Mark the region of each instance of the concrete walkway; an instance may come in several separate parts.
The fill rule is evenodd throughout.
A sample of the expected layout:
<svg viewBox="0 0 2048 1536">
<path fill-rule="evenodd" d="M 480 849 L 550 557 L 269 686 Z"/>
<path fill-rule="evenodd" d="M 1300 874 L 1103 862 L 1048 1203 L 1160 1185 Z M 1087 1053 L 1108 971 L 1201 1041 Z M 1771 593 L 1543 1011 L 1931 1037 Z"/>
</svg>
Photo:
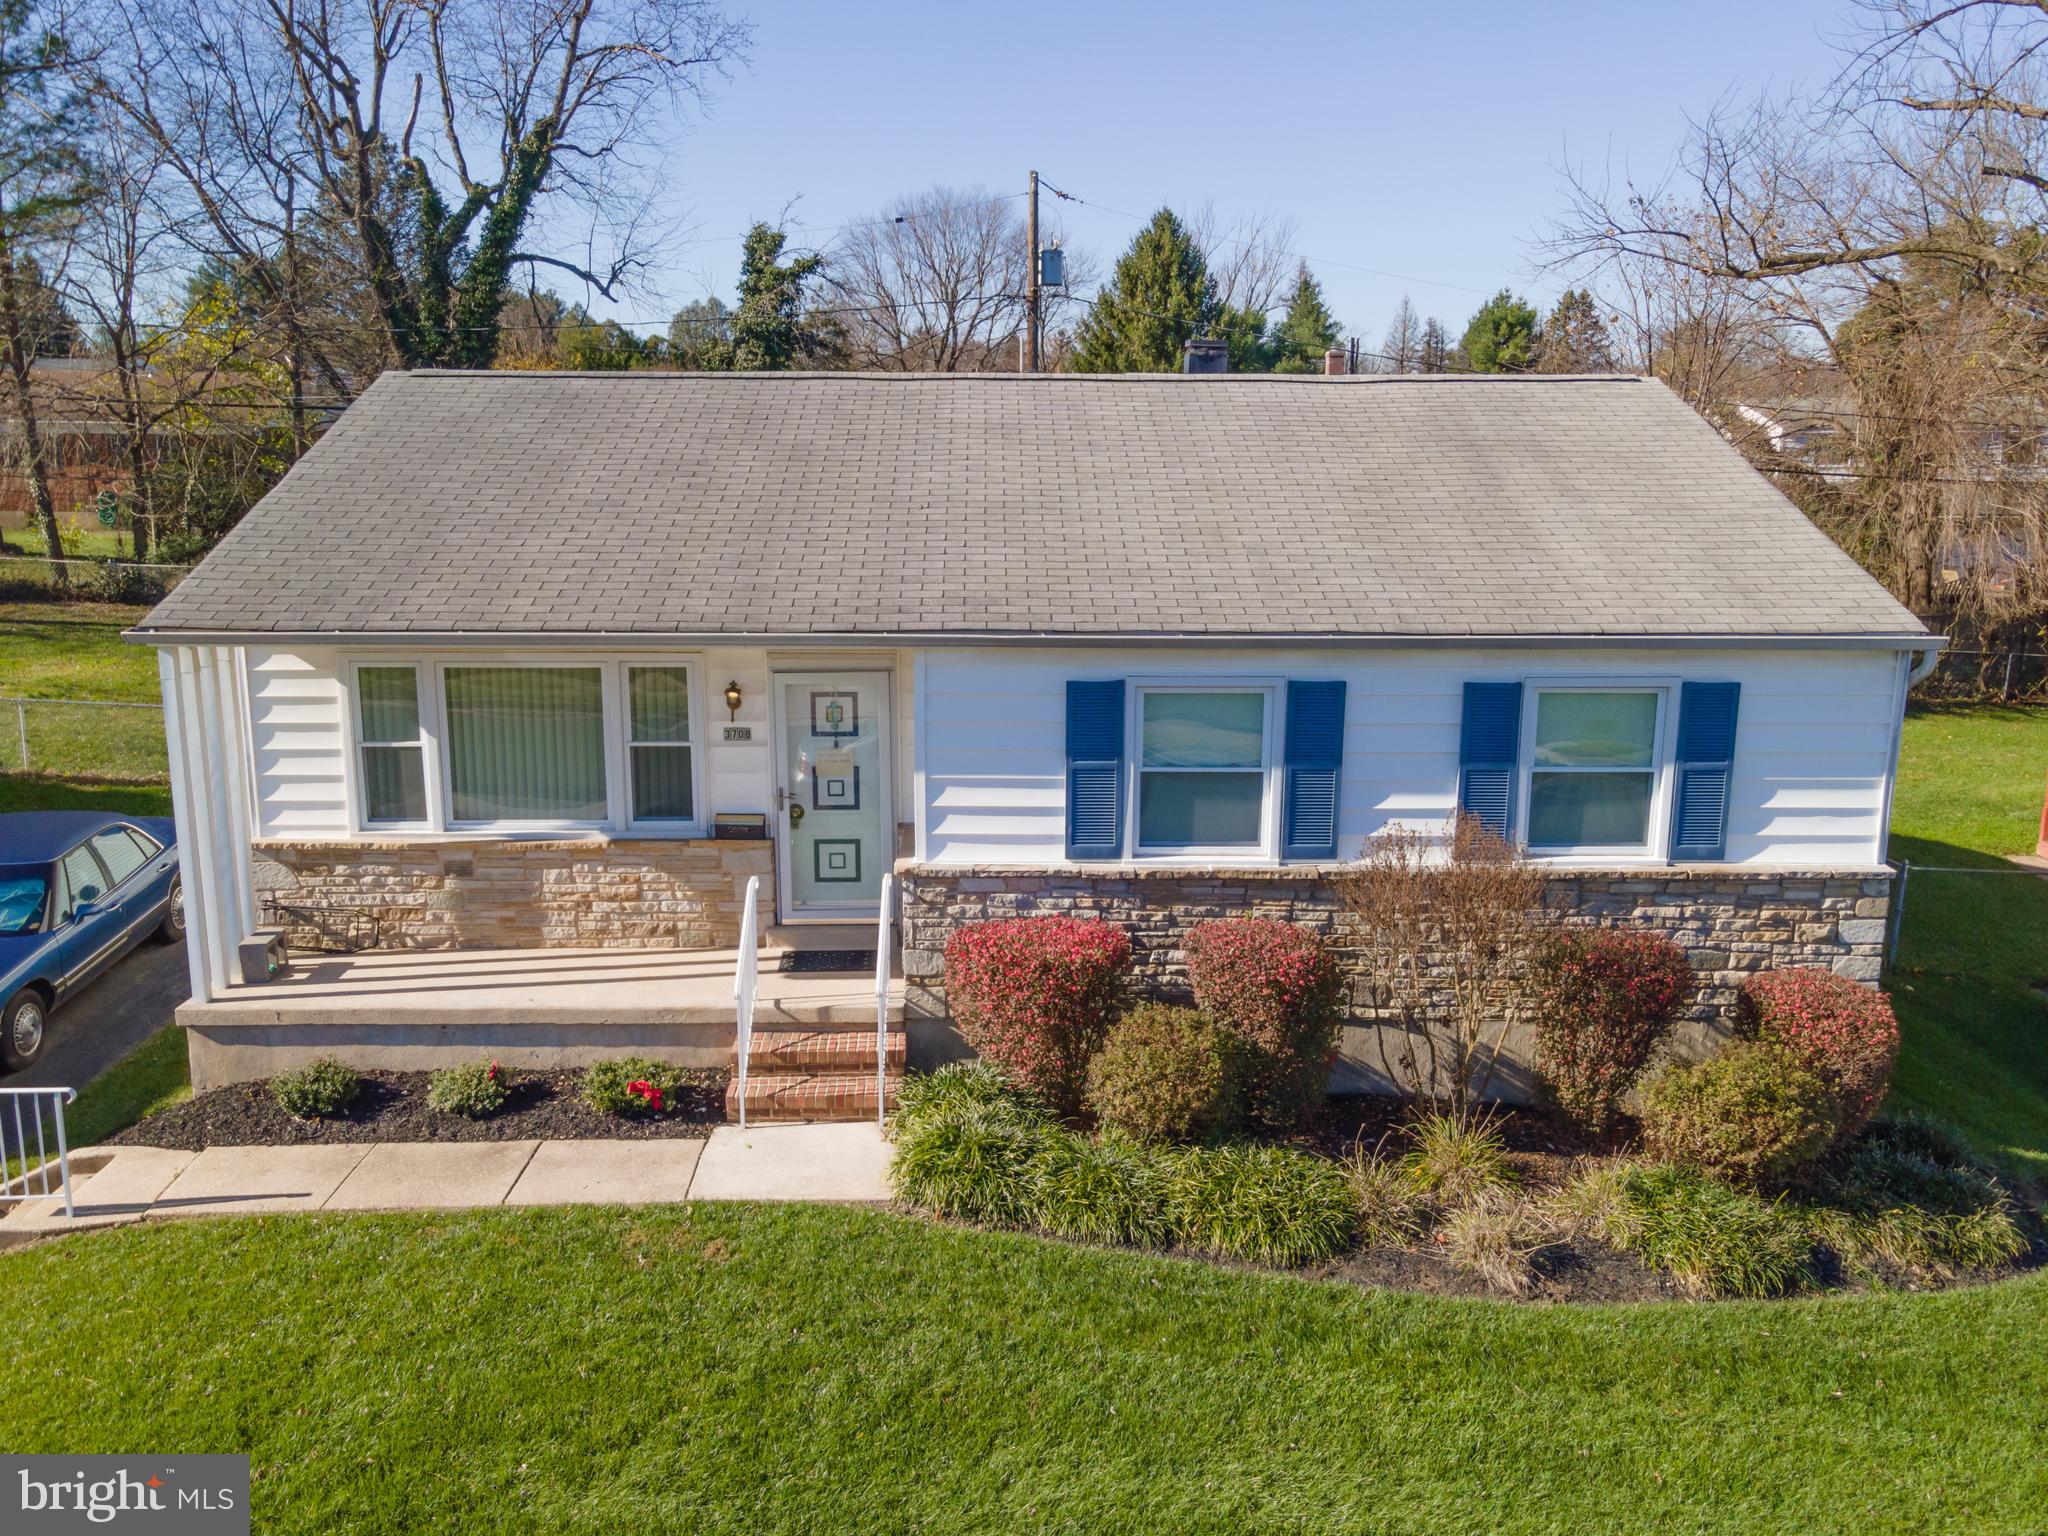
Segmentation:
<svg viewBox="0 0 2048 1536">
<path fill-rule="evenodd" d="M 705 1200 L 885 1201 L 892 1148 L 873 1124 L 826 1123 L 752 1128 L 717 1126 L 707 1140 L 563 1140 L 460 1143 L 367 1143 L 279 1147 L 218 1147 L 195 1153 L 140 1147 L 87 1149 L 73 1156 L 74 1217 L 66 1218 L 61 1199 L 35 1200 L 10 1207 L 0 1222 L 0 1248 L 36 1238 L 145 1220 L 298 1211 L 449 1210 L 509 1205 L 636 1204 Z"/>
</svg>

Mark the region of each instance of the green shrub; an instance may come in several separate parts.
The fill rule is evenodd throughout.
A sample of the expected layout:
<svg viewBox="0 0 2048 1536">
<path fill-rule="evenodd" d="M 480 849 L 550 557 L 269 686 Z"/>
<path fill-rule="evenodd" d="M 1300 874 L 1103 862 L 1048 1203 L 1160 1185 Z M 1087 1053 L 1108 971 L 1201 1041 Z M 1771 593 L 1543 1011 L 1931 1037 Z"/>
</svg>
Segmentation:
<svg viewBox="0 0 2048 1536">
<path fill-rule="evenodd" d="M 1838 1132 L 1839 1101 L 1831 1085 L 1796 1053 L 1764 1042 L 1736 1042 L 1704 1063 L 1670 1066 L 1646 1082 L 1641 1093 L 1644 1139 L 1654 1158 L 1698 1169 L 1749 1187 L 1781 1183 L 1825 1151 Z"/>
<path fill-rule="evenodd" d="M 493 1061 L 488 1063 L 471 1063 L 435 1071 L 430 1078 L 427 1097 L 431 1109 L 473 1120 L 486 1119 L 503 1109 L 510 1099 L 514 1079 Z"/>
<path fill-rule="evenodd" d="M 1034 1218 L 1034 1163 L 1065 1134 L 1018 1111 L 1011 1103 L 962 1104 L 923 1115 L 906 1128 L 899 1128 L 889 1176 L 897 1198 L 929 1212 L 994 1225 L 1029 1226 Z"/>
<path fill-rule="evenodd" d="M 1975 1168 L 1981 1166 L 1974 1151 L 1953 1126 L 1932 1116 L 1919 1112 L 1878 1115 L 1865 1130 L 1861 1140 L 1915 1156 L 1936 1166 L 1956 1168 Z"/>
<path fill-rule="evenodd" d="M 1334 958 L 1317 932 L 1291 923 L 1265 918 L 1238 918 L 1194 925 L 1182 947 L 1198 1006 L 1237 1036 L 1242 1047 L 1238 1067 L 1249 1113 L 1262 1124 L 1282 1130 L 1295 1127 L 1323 1101 L 1337 1054 L 1343 1015 L 1344 982 Z"/>
<path fill-rule="evenodd" d="M 1420 1236 L 1425 1201 L 1402 1162 L 1378 1156 L 1359 1148 L 1345 1165 L 1356 1203 L 1359 1240 L 1366 1246 L 1406 1248 Z"/>
<path fill-rule="evenodd" d="M 1489 1192 L 1508 1188 L 1514 1181 L 1513 1171 L 1492 1116 L 1471 1116 L 1461 1119 L 1435 1114 L 1410 1127 L 1411 1146 L 1401 1163 L 1410 1181 L 1424 1196 L 1445 1206 L 1466 1204 Z"/>
<path fill-rule="evenodd" d="M 972 1108 L 1012 1112 L 1025 1119 L 1044 1120 L 1048 1115 L 1040 1099 L 1014 1082 L 998 1065 L 983 1061 L 950 1063 L 928 1073 L 915 1073 L 905 1076 L 891 1121 L 898 1139 L 921 1123 Z"/>
<path fill-rule="evenodd" d="M 1631 1169 L 1621 1179 L 1628 1208 L 1615 1245 L 1637 1254 L 1649 1265 L 1671 1276 L 1685 1291 L 1698 1296 L 1773 1297 L 1794 1288 L 1808 1275 L 1812 1245 L 1798 1217 L 1786 1208 L 1692 1170 L 1667 1166 Z"/>
<path fill-rule="evenodd" d="M 333 1057 L 325 1057 L 272 1078 L 270 1086 L 273 1098 L 290 1115 L 303 1121 L 338 1116 L 353 1103 L 360 1090 L 361 1080 L 354 1070 Z"/>
<path fill-rule="evenodd" d="M 1112 1029 L 1105 1046 L 1090 1065 L 1086 1103 L 1104 1127 L 1146 1143 L 1174 1143 L 1201 1140 L 1227 1129 L 1237 1117 L 1240 1104 L 1233 1036 L 1197 1010 L 1145 1002 L 1132 1009 Z"/>
<path fill-rule="evenodd" d="M 585 1068 L 580 1089 L 585 1102 L 601 1113 L 629 1118 L 647 1118 L 674 1111 L 676 1095 L 686 1082 L 683 1070 L 671 1064 L 640 1057 L 629 1057 L 596 1062 Z"/>
<path fill-rule="evenodd" d="M 1324 1158 L 1269 1145 L 1244 1144 L 1214 1149 L 1193 1149 L 1173 1155 L 1167 1177 L 1168 1205 L 1177 1238 L 1189 1247 L 1213 1254 L 1266 1264 L 1299 1265 L 1335 1256 L 1353 1243 L 1359 1212 L 1344 1166 Z"/>
<path fill-rule="evenodd" d="M 1968 1159 L 1940 1163 L 1922 1153 L 1923 1147 L 1947 1156 L 1959 1150 L 1956 1142 L 1916 1126 L 1896 1142 L 1883 1134 L 1868 1134 L 1833 1156 L 1820 1168 L 1816 1184 L 1820 1203 L 1807 1212 L 1816 1235 L 1852 1263 L 1878 1258 L 1914 1273 L 1937 1279 L 1948 1279 L 1958 1270 L 1987 1269 L 2010 1264 L 2028 1247 L 2004 1187 L 1989 1172 Z"/>
<path fill-rule="evenodd" d="M 1170 1238 L 1163 1159 L 1149 1148 L 1112 1136 L 1096 1142 L 1076 1134 L 1050 1136 L 1030 1166 L 1028 1200 L 1033 1224 L 1052 1235 L 1103 1243 L 1127 1243 L 1153 1247 L 1163 1246 Z"/>
</svg>

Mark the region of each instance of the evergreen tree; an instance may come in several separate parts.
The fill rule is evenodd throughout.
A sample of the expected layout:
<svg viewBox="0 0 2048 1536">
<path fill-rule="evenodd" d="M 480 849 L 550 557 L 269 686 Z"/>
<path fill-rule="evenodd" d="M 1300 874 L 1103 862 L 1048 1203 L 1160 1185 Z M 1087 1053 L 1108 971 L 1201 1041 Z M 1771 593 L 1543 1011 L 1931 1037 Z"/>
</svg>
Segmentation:
<svg viewBox="0 0 2048 1536">
<path fill-rule="evenodd" d="M 1215 283 L 1189 231 L 1170 209 L 1162 208 L 1132 243 L 1078 327 L 1070 370 L 1081 372 L 1171 372 L 1182 367 L 1182 348 L 1188 339 L 1212 333 L 1219 307 Z"/>
<path fill-rule="evenodd" d="M 1253 310 L 1243 309 L 1227 304 L 1219 304 L 1208 334 L 1226 340 L 1229 348 L 1229 367 L 1232 372 L 1247 373 L 1272 371 L 1274 354 L 1265 316 Z"/>
<path fill-rule="evenodd" d="M 1470 321 L 1461 344 L 1468 366 L 1474 371 L 1492 373 L 1526 372 L 1535 365 L 1538 313 L 1526 301 L 1503 289 L 1481 306 Z"/>
<path fill-rule="evenodd" d="M 1424 324 L 1419 342 L 1416 371 L 1426 374 L 1439 374 L 1449 371 L 1451 348 L 1447 332 L 1439 319 L 1431 315 Z"/>
<path fill-rule="evenodd" d="M 729 316 L 729 346 L 706 345 L 703 367 L 742 370 L 787 370 L 802 362 L 817 360 L 832 349 L 828 336 L 804 317 L 805 284 L 820 272 L 825 258 L 817 253 L 780 261 L 787 237 L 784 232 L 759 222 L 746 235 L 742 258 L 738 306 Z"/>
<path fill-rule="evenodd" d="M 1611 340 L 1590 290 L 1567 290 L 1563 293 L 1542 325 L 1537 352 L 1537 371 L 1548 373 L 1613 372 L 1616 367 Z"/>
<path fill-rule="evenodd" d="M 1298 269 L 1295 287 L 1286 314 L 1273 334 L 1274 371 L 1284 373 L 1320 373 L 1324 367 L 1326 351 L 1338 345 L 1341 328 L 1328 310 L 1319 284 L 1303 263 Z"/>
</svg>

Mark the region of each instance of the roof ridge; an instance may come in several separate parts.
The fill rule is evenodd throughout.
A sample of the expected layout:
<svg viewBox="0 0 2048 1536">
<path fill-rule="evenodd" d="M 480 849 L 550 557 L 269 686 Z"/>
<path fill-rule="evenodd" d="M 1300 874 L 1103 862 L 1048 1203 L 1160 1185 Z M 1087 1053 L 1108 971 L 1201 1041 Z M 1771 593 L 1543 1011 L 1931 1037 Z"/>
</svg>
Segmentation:
<svg viewBox="0 0 2048 1536">
<path fill-rule="evenodd" d="M 1180 372 L 1130 373 L 917 372 L 881 370 L 765 370 L 719 371 L 659 369 L 622 370 L 470 369 L 389 369 L 379 376 L 429 380 L 475 379 L 547 381 L 577 379 L 653 382 L 696 380 L 802 380 L 870 382 L 896 384 L 946 384 L 976 382 L 1107 383 L 1160 383 L 1174 385 L 1208 385 L 1250 382 L 1295 385 L 1390 385 L 1620 383 L 1645 383 L 1644 375 L 1624 373 L 1539 374 L 1535 373 L 1353 374 L 1336 375 L 1263 373 L 1189 374 Z"/>
</svg>

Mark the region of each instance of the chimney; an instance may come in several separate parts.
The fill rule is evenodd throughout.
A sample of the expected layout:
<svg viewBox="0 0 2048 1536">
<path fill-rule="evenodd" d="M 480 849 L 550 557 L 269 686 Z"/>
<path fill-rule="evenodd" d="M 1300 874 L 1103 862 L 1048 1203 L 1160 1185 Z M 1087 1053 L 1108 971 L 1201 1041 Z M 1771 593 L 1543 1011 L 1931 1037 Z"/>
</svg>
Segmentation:
<svg viewBox="0 0 2048 1536">
<path fill-rule="evenodd" d="M 1339 376 L 1347 374 L 1347 352 L 1340 349 L 1330 349 L 1325 351 L 1324 362 L 1324 373 L 1328 376 Z"/>
<path fill-rule="evenodd" d="M 1228 342 L 1220 338 L 1191 338 L 1184 343 L 1184 372 L 1188 374 L 1228 373 Z"/>
</svg>

